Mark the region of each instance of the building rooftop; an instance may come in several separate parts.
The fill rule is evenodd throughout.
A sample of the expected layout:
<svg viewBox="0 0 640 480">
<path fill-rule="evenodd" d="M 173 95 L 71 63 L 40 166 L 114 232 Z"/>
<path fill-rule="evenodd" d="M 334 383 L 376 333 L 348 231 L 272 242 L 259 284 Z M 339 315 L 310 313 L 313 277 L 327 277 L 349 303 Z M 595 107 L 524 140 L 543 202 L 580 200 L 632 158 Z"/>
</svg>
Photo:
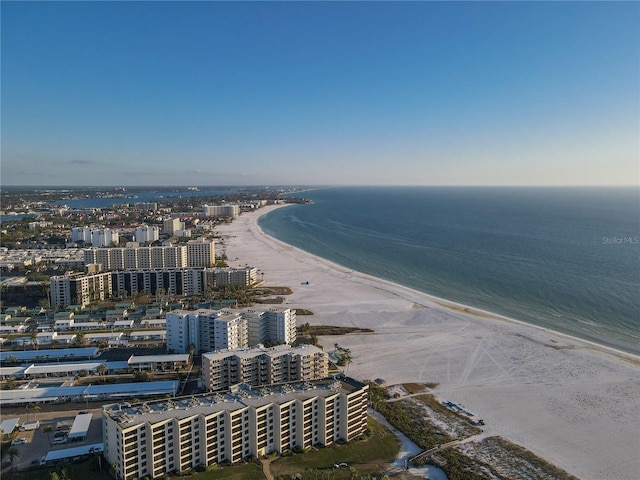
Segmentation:
<svg viewBox="0 0 640 480">
<path fill-rule="evenodd" d="M 240 358 L 251 358 L 264 354 L 278 356 L 284 353 L 301 354 L 307 354 L 322 353 L 323 350 L 313 345 L 302 345 L 294 347 L 284 344 L 278 345 L 271 347 L 265 347 L 261 344 L 255 346 L 241 349 L 229 350 L 221 350 L 203 354 L 203 357 L 206 357 L 212 360 L 219 360 L 231 356 L 236 356 Z"/>
<path fill-rule="evenodd" d="M 99 349 L 96 347 L 88 348 L 51 349 L 24 351 L 6 351 L 0 352 L 0 361 L 5 361 L 10 357 L 14 357 L 18 359 L 18 361 L 29 361 L 38 358 L 46 359 L 47 358 L 53 359 L 58 358 L 68 358 L 95 357 L 98 355 Z"/>
<path fill-rule="evenodd" d="M 245 384 L 234 386 L 231 393 L 210 393 L 202 395 L 147 402 L 138 404 L 120 403 L 104 406 L 103 411 L 115 421 L 120 424 L 123 429 L 146 422 L 155 423 L 174 418 L 181 419 L 188 418 L 198 414 L 208 415 L 227 410 L 235 411 L 251 406 L 255 408 L 274 403 L 281 404 L 296 400 L 305 400 L 319 396 L 328 397 L 342 393 L 349 393 L 357 388 L 362 388 L 364 384 L 346 377 L 295 383 L 252 389 Z"/>
</svg>

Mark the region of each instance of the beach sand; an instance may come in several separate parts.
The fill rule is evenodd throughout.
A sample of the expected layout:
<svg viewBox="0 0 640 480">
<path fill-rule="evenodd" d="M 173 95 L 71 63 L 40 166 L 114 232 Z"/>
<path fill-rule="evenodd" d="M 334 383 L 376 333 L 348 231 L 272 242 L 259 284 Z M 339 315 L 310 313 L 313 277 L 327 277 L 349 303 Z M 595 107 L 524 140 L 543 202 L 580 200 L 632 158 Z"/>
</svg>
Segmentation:
<svg viewBox="0 0 640 480">
<path fill-rule="evenodd" d="M 292 287 L 294 293 L 286 297 L 286 306 L 311 310 L 315 315 L 298 316 L 298 323 L 327 324 L 373 328 L 375 333 L 319 338 L 326 352 L 333 351 L 335 342 L 351 350 L 353 358 L 347 373 L 358 379 L 384 378 L 388 384 L 407 382 L 438 382 L 435 393 L 441 401 L 448 400 L 461 404 L 486 422 L 486 436 L 500 435 L 522 446 L 581 479 L 640 479 L 640 358 L 571 337 L 443 300 L 350 270 L 287 245 L 263 233 L 257 225 L 258 217 L 276 207 L 266 207 L 257 212 L 243 214 L 236 220 L 217 229 L 223 240 L 216 253 L 226 250 L 229 266 L 254 266 L 264 273 L 265 285 Z"/>
</svg>

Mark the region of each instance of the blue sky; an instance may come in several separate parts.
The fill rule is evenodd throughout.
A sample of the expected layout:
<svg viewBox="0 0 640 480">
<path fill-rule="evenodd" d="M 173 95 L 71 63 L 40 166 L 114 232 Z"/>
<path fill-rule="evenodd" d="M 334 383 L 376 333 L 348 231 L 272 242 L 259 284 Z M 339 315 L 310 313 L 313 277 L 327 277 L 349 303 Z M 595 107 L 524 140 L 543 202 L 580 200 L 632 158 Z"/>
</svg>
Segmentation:
<svg viewBox="0 0 640 480">
<path fill-rule="evenodd" d="M 1 180 L 3 185 L 244 185 L 279 184 L 508 185 L 626 185 L 639 183 L 640 79 L 640 4 L 636 2 L 453 2 L 308 2 L 1 2 L 2 51 Z"/>
</svg>

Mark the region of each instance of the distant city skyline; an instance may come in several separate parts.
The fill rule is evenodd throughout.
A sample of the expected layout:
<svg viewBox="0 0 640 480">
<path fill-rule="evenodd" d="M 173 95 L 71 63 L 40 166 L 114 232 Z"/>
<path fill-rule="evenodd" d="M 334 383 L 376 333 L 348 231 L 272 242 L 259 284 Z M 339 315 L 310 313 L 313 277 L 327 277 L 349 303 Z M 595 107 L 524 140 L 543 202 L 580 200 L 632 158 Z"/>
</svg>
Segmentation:
<svg viewBox="0 0 640 480">
<path fill-rule="evenodd" d="M 638 185 L 640 181 L 640 4 L 633 2 L 1 2 L 2 89 L 0 182 L 4 185 L 94 186 L 197 185 Z"/>
</svg>

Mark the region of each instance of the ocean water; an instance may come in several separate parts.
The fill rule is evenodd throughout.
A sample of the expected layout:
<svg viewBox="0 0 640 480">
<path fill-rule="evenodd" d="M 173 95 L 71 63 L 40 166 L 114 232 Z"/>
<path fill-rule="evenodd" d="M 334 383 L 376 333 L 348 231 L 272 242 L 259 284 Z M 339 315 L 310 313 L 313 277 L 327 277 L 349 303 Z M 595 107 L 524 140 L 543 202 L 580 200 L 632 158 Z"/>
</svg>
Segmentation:
<svg viewBox="0 0 640 480">
<path fill-rule="evenodd" d="M 410 287 L 437 296 L 631 352 L 640 355 L 640 188 L 504 188 L 482 187 L 342 187 L 313 190 L 304 194 L 314 202 L 310 205 L 296 205 L 276 210 L 261 218 L 260 225 L 265 232 L 289 244 L 352 269 Z"/>
</svg>

